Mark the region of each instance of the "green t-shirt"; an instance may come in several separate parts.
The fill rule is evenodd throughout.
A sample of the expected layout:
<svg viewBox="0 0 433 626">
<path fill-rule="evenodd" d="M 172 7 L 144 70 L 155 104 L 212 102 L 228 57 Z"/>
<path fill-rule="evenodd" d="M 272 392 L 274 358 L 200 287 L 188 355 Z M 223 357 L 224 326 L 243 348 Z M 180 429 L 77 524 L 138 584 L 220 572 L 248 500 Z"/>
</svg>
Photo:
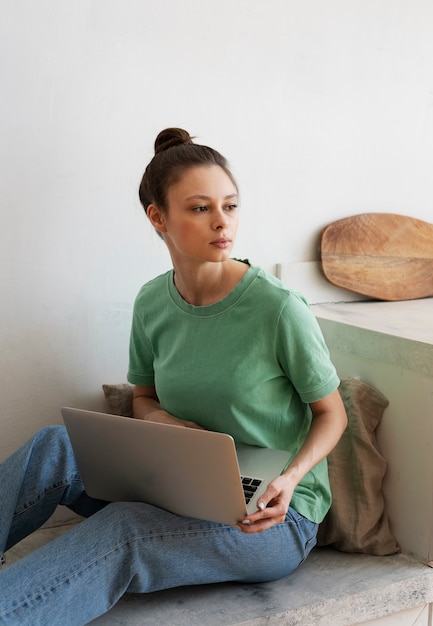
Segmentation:
<svg viewBox="0 0 433 626">
<path fill-rule="evenodd" d="M 207 429 L 231 434 L 237 442 L 290 451 L 294 455 L 299 450 L 310 428 L 311 410 L 307 404 L 321 399 L 338 388 L 339 381 L 317 322 L 302 296 L 286 287 L 283 283 L 258 267 L 251 266 L 238 285 L 223 299 L 211 305 L 197 307 L 185 302 L 175 288 L 172 270 L 142 286 L 135 303 L 130 343 L 129 383 L 140 385 L 154 385 L 162 408 L 177 418 L 194 421 Z M 310 520 L 319 523 L 329 509 L 331 498 L 326 459 L 309 472 L 296 487 L 290 506 Z"/>
</svg>

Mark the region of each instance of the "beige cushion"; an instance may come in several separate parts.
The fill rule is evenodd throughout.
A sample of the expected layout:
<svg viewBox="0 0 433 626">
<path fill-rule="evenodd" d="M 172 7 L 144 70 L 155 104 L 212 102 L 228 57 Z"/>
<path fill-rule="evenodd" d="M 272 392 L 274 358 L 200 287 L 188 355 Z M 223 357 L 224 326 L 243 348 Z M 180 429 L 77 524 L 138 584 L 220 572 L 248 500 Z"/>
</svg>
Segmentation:
<svg viewBox="0 0 433 626">
<path fill-rule="evenodd" d="M 331 509 L 319 529 L 318 546 L 328 545 L 345 552 L 358 552 L 376 555 L 384 555 L 396 553 L 399 549 L 395 539 L 390 530 L 382 489 L 382 484 L 387 464 L 379 449 L 376 437 L 376 429 L 389 402 L 379 391 L 357 379 L 347 378 L 342 381 L 339 390 L 345 406 L 348 417 L 348 426 L 340 441 L 328 457 L 329 474 L 333 498 Z"/>
<path fill-rule="evenodd" d="M 133 416 L 132 405 L 134 386 L 127 383 L 122 383 L 120 384 L 106 384 L 102 385 L 103 391 L 111 412 L 116 415 L 131 417 Z"/>
<path fill-rule="evenodd" d="M 348 426 L 340 441 L 328 458 L 330 480 L 333 496 L 333 501 L 330 511 L 319 528 L 318 541 L 319 547 L 328 545 L 345 552 L 360 552 L 377 555 L 391 554 L 400 551 L 390 529 L 381 487 L 386 470 L 386 462 L 379 450 L 375 432 L 388 401 L 379 391 L 357 379 L 347 378 L 342 381 L 339 390 L 348 415 Z M 119 384 L 103 385 L 103 390 L 112 413 L 119 415 L 132 416 L 132 408 L 133 386 L 126 383 Z"/>
</svg>

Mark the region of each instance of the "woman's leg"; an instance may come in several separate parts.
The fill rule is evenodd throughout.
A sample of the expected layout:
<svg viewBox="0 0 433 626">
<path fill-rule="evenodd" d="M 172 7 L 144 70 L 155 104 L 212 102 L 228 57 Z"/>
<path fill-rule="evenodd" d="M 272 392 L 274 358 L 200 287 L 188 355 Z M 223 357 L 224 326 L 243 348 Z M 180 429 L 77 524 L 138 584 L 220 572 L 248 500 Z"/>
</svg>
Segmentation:
<svg viewBox="0 0 433 626">
<path fill-rule="evenodd" d="M 0 624 L 12 626 L 30 623 L 34 626 L 48 626 L 62 623 L 81 626 L 109 610 L 125 591 L 148 592 L 178 586 L 228 581 L 258 582 L 279 578 L 292 572 L 304 559 L 314 545 L 317 526 L 290 509 L 285 522 L 262 533 L 244 534 L 236 528 L 177 516 L 147 504 L 135 503 L 117 503 L 109 505 L 54 541 L 7 568 L 0 575 Z"/>
<path fill-rule="evenodd" d="M 62 426 L 51 426 L 40 431 L 0 465 L 0 499 L 1 507 L 0 530 L 0 558 L 4 551 L 41 526 L 51 515 L 59 504 L 64 504 L 83 516 L 87 516 L 98 510 L 105 504 L 91 499 L 85 493 L 66 431 Z"/>
</svg>

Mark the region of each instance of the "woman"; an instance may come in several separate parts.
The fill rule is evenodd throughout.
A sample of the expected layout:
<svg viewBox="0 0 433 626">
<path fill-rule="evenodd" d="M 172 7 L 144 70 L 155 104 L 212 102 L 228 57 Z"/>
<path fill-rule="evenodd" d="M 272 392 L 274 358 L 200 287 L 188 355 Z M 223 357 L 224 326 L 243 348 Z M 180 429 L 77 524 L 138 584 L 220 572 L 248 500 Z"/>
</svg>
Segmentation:
<svg viewBox="0 0 433 626">
<path fill-rule="evenodd" d="M 7 549 L 46 520 L 58 504 L 64 504 L 88 518 L 66 534 L 0 573 L 0 624 L 84 624 L 108 610 L 125 591 L 148 592 L 176 586 L 227 581 L 259 582 L 289 575 L 306 557 L 314 545 L 318 526 L 330 506 L 331 498 L 325 457 L 337 443 L 346 425 L 346 415 L 337 389 L 339 382 L 316 321 L 302 298 L 256 266 L 230 258 L 238 226 L 238 188 L 224 158 L 213 149 L 193 143 L 187 131 L 166 128 L 155 140 L 155 156 L 147 167 L 140 186 L 140 198 L 150 222 L 167 245 L 174 269 L 146 284 L 137 296 L 131 330 L 129 380 L 134 386 L 134 414 L 136 418 L 230 433 L 239 442 L 292 451 L 293 459 L 285 473 L 270 482 L 256 512 L 244 518 L 234 527 L 177 516 L 144 503 L 100 503 L 86 496 L 63 427 L 45 428 L 0 466 L 2 514 L 0 550 Z"/>
</svg>

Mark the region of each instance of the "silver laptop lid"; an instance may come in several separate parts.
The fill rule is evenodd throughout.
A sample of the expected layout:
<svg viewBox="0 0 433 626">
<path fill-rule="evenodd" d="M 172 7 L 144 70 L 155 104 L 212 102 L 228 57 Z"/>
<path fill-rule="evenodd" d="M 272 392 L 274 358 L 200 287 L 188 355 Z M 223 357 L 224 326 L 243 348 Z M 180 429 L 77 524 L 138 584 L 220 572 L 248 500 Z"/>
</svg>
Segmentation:
<svg viewBox="0 0 433 626">
<path fill-rule="evenodd" d="M 156 423 L 78 409 L 64 408 L 62 414 L 71 442 L 87 493 L 93 497 L 110 501 L 142 501 L 181 515 L 235 525 L 248 513 L 240 478 L 241 472 L 233 438 L 227 434 Z M 247 446 L 243 446 L 239 456 L 245 455 L 246 469 L 249 474 L 257 475 L 254 458 L 261 462 L 257 469 L 266 486 L 267 482 L 280 473 L 288 461 L 289 453 Z M 256 497 L 247 508 L 249 513 L 257 510 Z"/>
</svg>

